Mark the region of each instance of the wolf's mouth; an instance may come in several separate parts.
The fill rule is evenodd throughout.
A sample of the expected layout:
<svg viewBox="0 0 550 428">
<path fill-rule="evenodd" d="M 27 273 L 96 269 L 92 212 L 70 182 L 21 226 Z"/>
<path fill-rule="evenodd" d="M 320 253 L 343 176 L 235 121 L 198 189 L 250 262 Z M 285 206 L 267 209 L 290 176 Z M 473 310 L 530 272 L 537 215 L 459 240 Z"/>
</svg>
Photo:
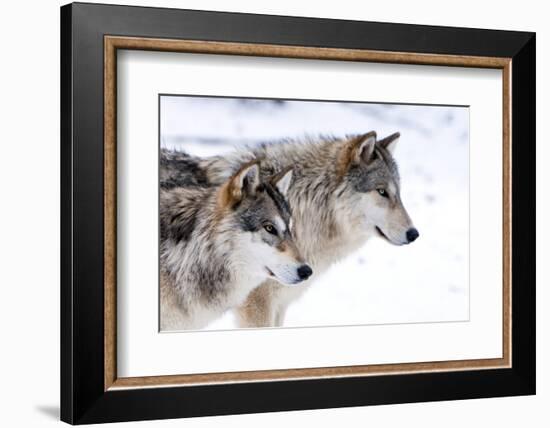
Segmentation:
<svg viewBox="0 0 550 428">
<path fill-rule="evenodd" d="M 275 277 L 275 274 L 266 266 L 265 268 L 267 272 L 270 277 Z"/>
<path fill-rule="evenodd" d="M 379 235 L 391 244 L 397 246 L 401 246 L 407 243 L 405 242 L 396 242 L 388 237 L 378 226 L 375 226 L 375 228 Z"/>
<path fill-rule="evenodd" d="M 388 242 L 393 243 L 382 231 L 378 226 L 375 226 L 375 228 L 379 235 L 380 236 L 387 240 Z"/>
</svg>

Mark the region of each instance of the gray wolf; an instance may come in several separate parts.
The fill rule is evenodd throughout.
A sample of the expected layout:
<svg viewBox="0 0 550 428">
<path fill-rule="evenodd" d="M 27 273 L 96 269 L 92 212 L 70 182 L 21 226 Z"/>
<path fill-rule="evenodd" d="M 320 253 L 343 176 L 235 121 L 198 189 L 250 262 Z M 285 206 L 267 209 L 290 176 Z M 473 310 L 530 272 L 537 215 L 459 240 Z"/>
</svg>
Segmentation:
<svg viewBox="0 0 550 428">
<path fill-rule="evenodd" d="M 206 186 L 196 168 L 196 160 L 185 154 L 163 150 L 161 154 L 160 216 L 160 320 L 161 330 L 195 329 L 203 327 L 228 309 L 242 304 L 251 290 L 270 277 L 275 283 L 296 284 L 311 276 L 311 268 L 306 264 L 294 241 L 292 228 L 290 207 L 285 197 L 289 190 L 293 174 L 292 169 L 287 168 L 268 177 L 260 179 L 260 167 L 257 161 L 246 162 L 237 167 L 235 172 L 218 186 Z M 183 165 L 186 172 L 174 174 Z"/>
<path fill-rule="evenodd" d="M 201 170 L 207 182 L 216 183 L 222 181 L 243 162 L 261 158 L 261 174 L 267 176 L 282 170 L 288 165 L 294 165 L 293 185 L 286 197 L 293 208 L 294 234 L 299 251 L 309 262 L 314 272 L 312 279 L 316 278 L 333 263 L 359 248 L 371 237 L 378 236 L 395 245 L 404 245 L 412 242 L 419 236 L 401 200 L 398 167 L 392 155 L 399 138 L 399 132 L 378 140 L 375 131 L 339 139 L 331 138 L 297 141 L 290 140 L 277 143 L 267 143 L 231 154 L 204 159 L 201 164 Z M 286 309 L 290 303 L 301 296 L 311 285 L 312 281 L 298 287 L 287 287 L 267 279 L 262 285 L 252 290 L 245 303 L 238 308 L 237 313 L 240 327 L 279 326 L 283 324 Z"/>
</svg>

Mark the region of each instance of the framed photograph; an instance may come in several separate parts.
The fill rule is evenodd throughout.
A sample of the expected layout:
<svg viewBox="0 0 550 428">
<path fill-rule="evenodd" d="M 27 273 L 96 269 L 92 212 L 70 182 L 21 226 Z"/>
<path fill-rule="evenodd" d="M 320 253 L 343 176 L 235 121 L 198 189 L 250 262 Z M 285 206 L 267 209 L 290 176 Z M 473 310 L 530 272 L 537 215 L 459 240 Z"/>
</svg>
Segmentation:
<svg viewBox="0 0 550 428">
<path fill-rule="evenodd" d="M 535 394 L 535 37 L 533 33 L 75 3 L 61 7 L 61 420 L 77 424 Z"/>
</svg>

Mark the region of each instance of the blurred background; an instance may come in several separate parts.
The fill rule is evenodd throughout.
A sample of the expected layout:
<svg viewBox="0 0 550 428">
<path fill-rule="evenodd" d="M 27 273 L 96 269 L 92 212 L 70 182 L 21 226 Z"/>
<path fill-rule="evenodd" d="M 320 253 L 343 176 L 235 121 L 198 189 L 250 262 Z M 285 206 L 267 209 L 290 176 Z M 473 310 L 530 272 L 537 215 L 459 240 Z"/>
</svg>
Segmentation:
<svg viewBox="0 0 550 428">
<path fill-rule="evenodd" d="M 401 173 L 401 194 L 404 204 L 420 233 L 420 238 L 412 245 L 396 247 L 381 239 L 372 239 L 354 254 L 336 264 L 316 281 L 304 295 L 290 306 L 284 323 L 285 327 L 466 321 L 469 317 L 469 113 L 468 107 L 407 105 L 367 103 L 272 100 L 162 95 L 160 102 L 160 143 L 162 147 L 179 149 L 198 156 L 209 156 L 227 153 L 239 147 L 286 138 L 297 138 L 322 134 L 338 136 L 375 130 L 380 138 L 397 131 L 402 134 L 395 155 Z M 236 327 L 231 312 L 206 327 L 210 329 L 228 329 Z"/>
</svg>

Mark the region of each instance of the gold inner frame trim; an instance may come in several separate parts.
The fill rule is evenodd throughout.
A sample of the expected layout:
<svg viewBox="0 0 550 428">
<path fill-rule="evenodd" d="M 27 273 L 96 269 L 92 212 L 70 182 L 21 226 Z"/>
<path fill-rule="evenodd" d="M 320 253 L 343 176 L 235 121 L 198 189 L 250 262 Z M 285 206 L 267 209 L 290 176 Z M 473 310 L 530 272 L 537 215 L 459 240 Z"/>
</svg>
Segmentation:
<svg viewBox="0 0 550 428">
<path fill-rule="evenodd" d="M 511 58 L 506 58 L 413 53 L 261 44 L 105 36 L 104 42 L 104 391 L 117 389 L 204 385 L 209 384 L 294 380 L 302 379 L 352 377 L 414 373 L 507 368 L 511 367 L 511 330 L 512 326 L 511 303 L 511 186 L 512 182 L 511 157 Z M 116 355 L 117 330 L 116 317 L 116 176 L 116 111 L 117 49 L 251 56 L 408 64 L 502 69 L 503 87 L 503 293 L 503 345 L 502 358 L 370 365 L 216 373 L 117 378 Z"/>
</svg>

